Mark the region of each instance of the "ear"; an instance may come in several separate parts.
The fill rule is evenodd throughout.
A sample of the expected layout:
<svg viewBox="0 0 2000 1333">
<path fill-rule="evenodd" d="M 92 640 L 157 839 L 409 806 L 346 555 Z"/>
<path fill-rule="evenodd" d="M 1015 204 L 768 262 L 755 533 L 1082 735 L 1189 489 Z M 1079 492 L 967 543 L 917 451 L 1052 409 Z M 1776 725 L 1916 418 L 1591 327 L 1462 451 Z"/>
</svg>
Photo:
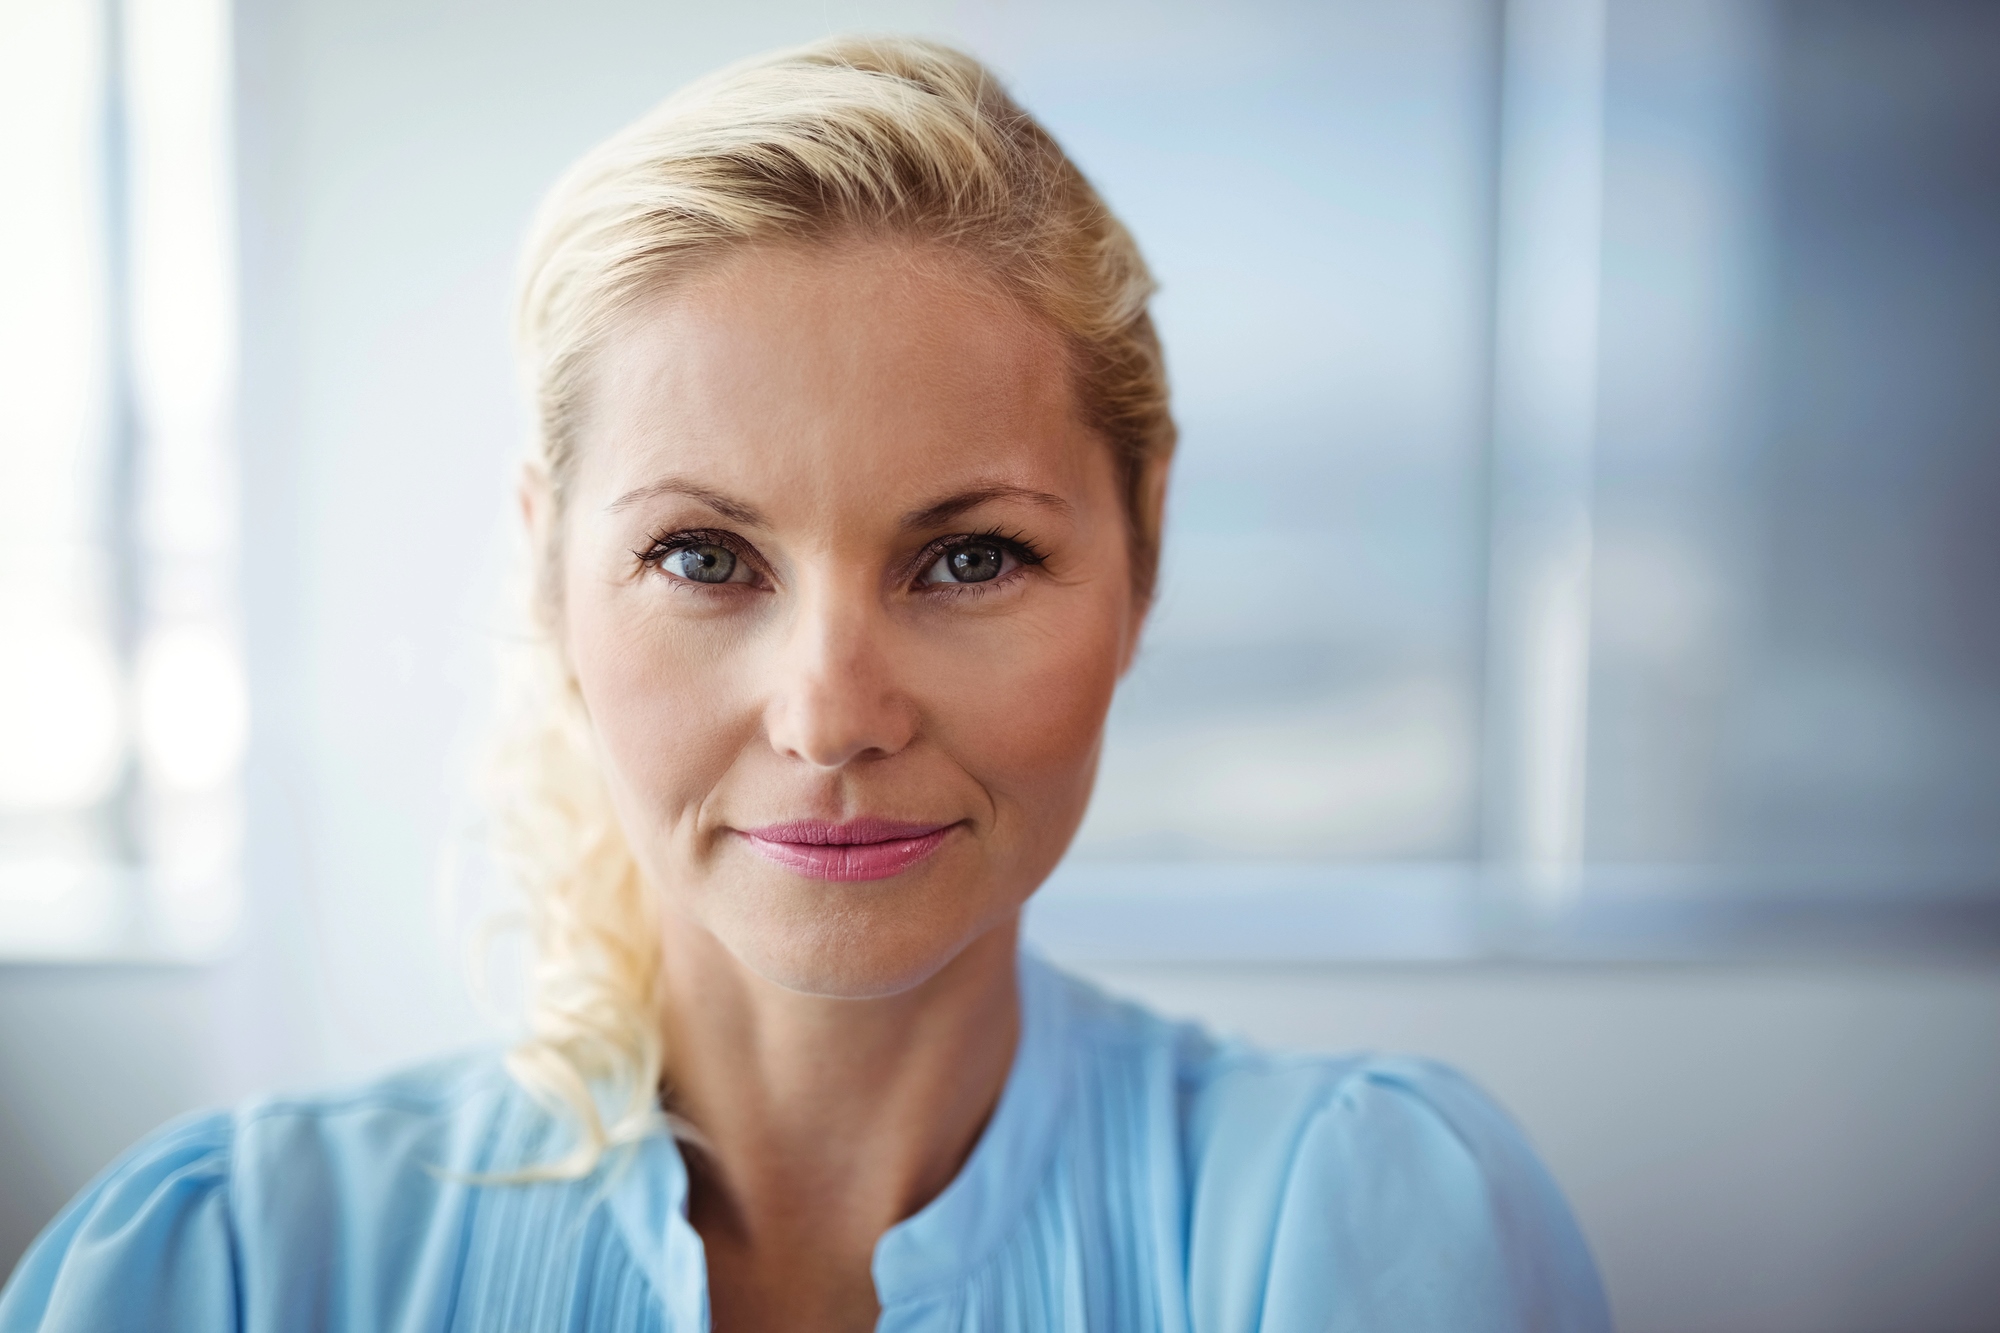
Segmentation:
<svg viewBox="0 0 2000 1333">
<path fill-rule="evenodd" d="M 553 536 L 554 516 L 554 501 L 552 483 L 546 469 L 539 461 L 529 460 L 522 464 L 517 481 L 516 498 L 525 534 L 538 561 L 547 556 Z"/>
<path fill-rule="evenodd" d="M 532 539 L 542 535 L 544 518 L 552 498 L 551 486 L 546 468 L 539 460 L 523 460 L 517 477 L 516 497 L 523 524 Z"/>
<path fill-rule="evenodd" d="M 1170 458 L 1164 457 L 1147 461 L 1136 481 L 1135 513 L 1141 517 L 1156 540 L 1154 575 L 1143 603 L 1135 599 L 1119 669 L 1121 678 L 1132 666 L 1143 638 L 1143 632 L 1158 594 L 1158 545 L 1163 537 L 1165 508 Z"/>
<path fill-rule="evenodd" d="M 558 522 L 552 481 L 545 466 L 536 459 L 523 462 L 517 481 L 516 499 L 527 543 L 533 613 L 546 630 L 554 631 L 553 609 L 556 597 Z"/>
</svg>

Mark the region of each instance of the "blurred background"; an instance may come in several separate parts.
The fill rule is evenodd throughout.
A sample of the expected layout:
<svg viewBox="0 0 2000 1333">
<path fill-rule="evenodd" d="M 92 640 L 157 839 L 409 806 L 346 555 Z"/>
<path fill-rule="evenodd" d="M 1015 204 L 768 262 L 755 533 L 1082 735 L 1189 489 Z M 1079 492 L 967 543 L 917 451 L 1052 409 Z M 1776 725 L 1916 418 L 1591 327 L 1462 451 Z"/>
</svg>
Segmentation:
<svg viewBox="0 0 2000 1333">
<path fill-rule="evenodd" d="M 686 80 L 729 60 L 839 30 L 907 30 L 953 39 L 992 63 L 1096 181 L 1153 260 L 1183 435 L 1157 623 L 1115 713 L 1099 795 L 1077 847 L 1030 916 L 1041 948 L 1164 1008 L 1290 1047 L 1418 1049 L 1464 1066 L 1518 1114 L 1577 1205 L 1628 1333 L 2000 1329 L 2000 6 L 1981 0 L 1343 0 L 1194 5 L 1120 0 L 695 4 L 647 0 L 0 0 L 0 1271 L 90 1175 L 164 1117 L 266 1088 L 322 1084 L 504 1033 L 463 985 L 471 922 L 503 895 L 480 864 L 469 791 L 512 557 L 507 492 L 526 426 L 504 335 L 512 254 L 539 193 L 568 160 Z"/>
</svg>

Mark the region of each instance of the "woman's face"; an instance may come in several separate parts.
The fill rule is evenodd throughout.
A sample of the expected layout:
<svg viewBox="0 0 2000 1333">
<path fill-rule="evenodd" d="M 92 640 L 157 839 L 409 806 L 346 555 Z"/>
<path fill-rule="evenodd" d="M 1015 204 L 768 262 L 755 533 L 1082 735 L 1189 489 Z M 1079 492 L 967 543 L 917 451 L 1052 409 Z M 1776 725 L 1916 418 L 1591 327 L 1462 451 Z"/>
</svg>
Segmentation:
<svg viewBox="0 0 2000 1333">
<path fill-rule="evenodd" d="M 1107 446 L 1081 422 L 1058 338 L 958 259 L 891 243 L 860 243 L 837 249 L 760 248 L 742 252 L 638 313 L 609 344 L 597 368 L 559 538 L 563 641 L 593 723 L 614 803 L 639 864 L 678 928 L 703 928 L 753 971 L 796 991 L 855 997 L 889 994 L 928 979 L 980 934 L 1012 917 L 1061 856 L 1087 806 L 1107 707 L 1140 628 L 1119 488 Z"/>
</svg>

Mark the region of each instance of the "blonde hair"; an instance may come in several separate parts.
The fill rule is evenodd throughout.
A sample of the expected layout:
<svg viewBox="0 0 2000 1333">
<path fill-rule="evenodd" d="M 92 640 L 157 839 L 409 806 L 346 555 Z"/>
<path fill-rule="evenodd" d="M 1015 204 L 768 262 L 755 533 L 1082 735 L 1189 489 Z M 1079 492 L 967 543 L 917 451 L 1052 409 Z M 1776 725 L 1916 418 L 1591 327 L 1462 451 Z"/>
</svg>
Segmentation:
<svg viewBox="0 0 2000 1333">
<path fill-rule="evenodd" d="M 914 38 L 840 38 L 749 61 L 694 83 L 586 155 L 554 187 L 533 223 L 520 277 L 515 339 L 536 409 L 534 455 L 560 516 L 572 478 L 593 357 L 636 305 L 744 245 L 829 243 L 855 236 L 905 240 L 954 253 L 998 281 L 1063 338 L 1082 415 L 1112 451 L 1127 509 L 1135 595 L 1149 598 L 1158 561 L 1161 480 L 1175 441 L 1161 351 L 1146 307 L 1154 285 L 1134 241 L 1051 137 L 968 55 Z M 508 1069 L 525 1089 L 574 1125 L 575 1149 L 540 1174 L 586 1174 L 610 1146 L 632 1141 L 656 1126 L 666 1057 L 661 1045 L 658 914 L 610 807 L 583 701 L 555 643 L 560 614 L 553 549 L 535 552 L 535 644 L 508 697 L 510 724 L 493 771 L 499 844 L 525 894 L 535 953 L 527 1037 L 509 1054 Z"/>
</svg>

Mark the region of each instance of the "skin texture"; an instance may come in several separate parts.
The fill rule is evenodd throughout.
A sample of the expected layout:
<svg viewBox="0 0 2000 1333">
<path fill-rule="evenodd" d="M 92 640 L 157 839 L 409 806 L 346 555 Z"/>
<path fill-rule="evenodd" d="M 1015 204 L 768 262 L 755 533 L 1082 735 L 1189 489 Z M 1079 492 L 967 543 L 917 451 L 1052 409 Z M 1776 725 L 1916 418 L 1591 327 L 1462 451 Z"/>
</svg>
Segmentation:
<svg viewBox="0 0 2000 1333">
<path fill-rule="evenodd" d="M 522 491 L 527 520 L 558 555 L 561 638 L 594 724 L 613 801 L 641 869 L 663 904 L 670 1099 L 709 1140 L 691 1156 L 693 1221 L 706 1246 L 717 1329 L 871 1328 L 878 1311 L 868 1263 L 880 1234 L 936 1196 L 962 1164 L 1001 1091 L 1019 1030 L 1013 959 L 1020 908 L 1065 850 L 1086 807 L 1111 694 L 1134 651 L 1145 609 L 1133 598 L 1127 526 L 1109 450 L 1079 418 L 1059 339 L 983 275 L 950 255 L 881 240 L 741 251 L 635 313 L 598 362 L 576 469 L 559 514 L 546 479 L 530 474 Z M 740 831 L 798 820 L 842 821 L 865 817 L 951 827 L 932 855 L 892 877 L 848 883 L 810 877 L 758 855 Z M 978 584 L 937 581 L 937 561 L 968 539 L 1007 550 L 1000 576 Z M 673 545 L 689 535 L 736 558 L 733 583 L 691 581 Z"/>
</svg>

